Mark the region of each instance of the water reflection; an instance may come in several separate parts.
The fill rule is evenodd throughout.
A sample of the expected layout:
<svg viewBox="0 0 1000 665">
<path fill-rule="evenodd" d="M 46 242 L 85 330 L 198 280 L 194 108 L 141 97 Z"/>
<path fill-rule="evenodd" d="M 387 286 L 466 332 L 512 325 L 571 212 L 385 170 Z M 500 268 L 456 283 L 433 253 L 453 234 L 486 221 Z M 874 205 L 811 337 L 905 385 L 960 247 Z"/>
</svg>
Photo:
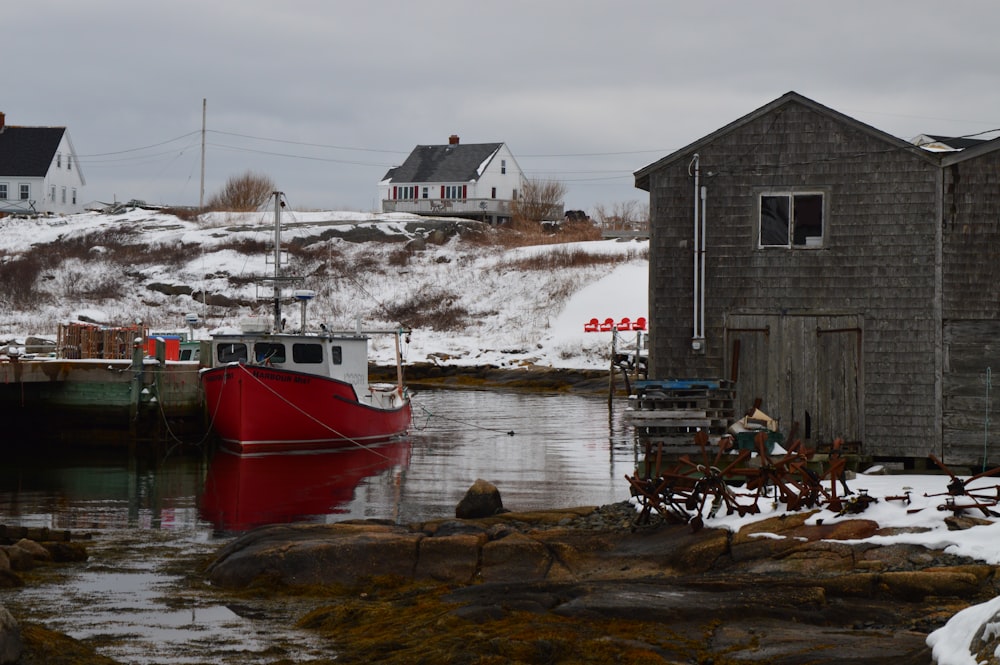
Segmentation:
<svg viewBox="0 0 1000 665">
<path fill-rule="evenodd" d="M 186 529 L 222 535 L 271 522 L 374 518 L 406 523 L 449 516 L 469 486 L 479 477 L 497 485 L 507 508 L 517 510 L 610 503 L 628 497 L 627 475 L 635 469 L 635 445 L 621 416 L 625 401 L 618 402 L 610 413 L 603 398 L 491 392 L 427 391 L 414 398 L 414 425 L 408 440 L 365 450 L 351 449 L 315 455 L 277 455 L 260 458 L 243 457 L 207 450 L 182 455 L 177 452 L 139 455 L 127 451 L 89 448 L 85 439 L 72 446 L 41 450 L 32 442 L 9 442 L 0 471 L 0 523 L 79 530 Z"/>
<path fill-rule="evenodd" d="M 402 524 L 450 516 L 468 487 L 479 477 L 496 484 L 506 507 L 518 510 L 611 503 L 629 496 L 625 475 L 634 471 L 636 449 L 622 417 L 625 401 L 618 401 L 610 412 L 603 398 L 493 392 L 427 391 L 414 398 L 414 427 L 408 440 L 365 451 L 346 450 L 325 455 L 244 458 L 208 451 L 140 455 L 89 448 L 85 438 L 68 448 L 40 450 L 33 441 L 3 441 L 5 457 L 0 469 L 0 524 L 55 528 L 94 533 L 88 562 L 60 567 L 49 583 L 37 581 L 18 590 L 0 590 L 0 599 L 20 620 L 37 620 L 79 639 L 99 639 L 101 652 L 122 662 L 183 664 L 209 662 L 254 665 L 274 662 L 277 646 L 288 662 L 309 662 L 321 657 L 330 646 L 311 642 L 312 634 L 287 629 L 295 620 L 254 619 L 219 608 L 217 598 L 192 589 L 169 562 L 209 556 L 238 532 L 259 524 L 296 520 L 333 521 L 356 518 L 387 519 Z"/>
<path fill-rule="evenodd" d="M 344 515 L 360 483 L 367 478 L 385 473 L 389 475 L 387 482 L 395 485 L 408 464 L 411 444 L 408 439 L 365 448 L 355 447 L 323 452 L 240 455 L 220 449 L 214 456 L 207 473 L 201 500 L 201 516 L 219 531 L 229 532 L 246 530 L 261 525 L 316 519 L 332 515 Z"/>
</svg>

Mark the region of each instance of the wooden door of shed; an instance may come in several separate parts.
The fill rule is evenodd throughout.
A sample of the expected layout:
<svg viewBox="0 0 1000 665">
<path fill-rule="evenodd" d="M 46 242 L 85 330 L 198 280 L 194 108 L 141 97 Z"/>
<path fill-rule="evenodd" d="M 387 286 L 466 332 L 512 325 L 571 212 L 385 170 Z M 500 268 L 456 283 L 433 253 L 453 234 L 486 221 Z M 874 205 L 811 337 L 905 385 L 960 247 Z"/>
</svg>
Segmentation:
<svg viewBox="0 0 1000 665">
<path fill-rule="evenodd" d="M 795 421 L 799 423 L 799 436 L 814 445 L 831 442 L 839 436 L 849 442 L 861 442 L 863 437 L 862 398 L 862 319 L 860 315 L 819 316 L 815 315 L 735 314 L 727 317 L 725 332 L 726 366 L 735 385 L 735 405 L 737 413 L 748 410 L 759 397 L 764 412 L 781 422 L 782 432 L 787 435 Z"/>
</svg>

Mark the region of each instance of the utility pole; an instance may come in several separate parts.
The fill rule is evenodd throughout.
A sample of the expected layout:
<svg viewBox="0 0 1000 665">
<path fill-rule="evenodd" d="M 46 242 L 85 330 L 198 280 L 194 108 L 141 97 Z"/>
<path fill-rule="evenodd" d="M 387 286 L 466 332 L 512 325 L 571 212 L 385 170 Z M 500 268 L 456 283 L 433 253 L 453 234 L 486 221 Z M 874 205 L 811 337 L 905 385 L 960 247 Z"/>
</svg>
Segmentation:
<svg viewBox="0 0 1000 665">
<path fill-rule="evenodd" d="M 205 155 L 206 133 L 206 115 L 207 99 L 203 98 L 202 128 L 201 137 L 201 172 L 200 187 L 199 212 L 203 211 L 204 205 L 205 179 Z"/>
</svg>

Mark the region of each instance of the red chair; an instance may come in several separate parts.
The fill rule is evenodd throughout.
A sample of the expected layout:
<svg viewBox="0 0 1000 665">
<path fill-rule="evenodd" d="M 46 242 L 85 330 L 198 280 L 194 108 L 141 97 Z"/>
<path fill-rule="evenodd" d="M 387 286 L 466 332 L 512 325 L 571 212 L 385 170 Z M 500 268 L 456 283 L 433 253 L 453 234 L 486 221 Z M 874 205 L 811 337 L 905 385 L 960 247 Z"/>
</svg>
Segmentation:
<svg viewBox="0 0 1000 665">
<path fill-rule="evenodd" d="M 584 332 L 598 332 L 599 328 L 599 322 L 597 318 L 592 318 L 590 321 L 584 324 Z"/>
<path fill-rule="evenodd" d="M 646 331 L 646 317 L 638 317 L 632 324 L 631 329 L 634 331 Z"/>
<path fill-rule="evenodd" d="M 623 317 L 617 325 L 617 330 L 622 331 L 627 331 L 631 330 L 631 322 L 629 317 Z"/>
<path fill-rule="evenodd" d="M 603 332 L 607 332 L 611 331 L 614 327 L 614 320 L 611 318 L 606 318 L 603 323 L 600 324 L 599 329 Z"/>
</svg>

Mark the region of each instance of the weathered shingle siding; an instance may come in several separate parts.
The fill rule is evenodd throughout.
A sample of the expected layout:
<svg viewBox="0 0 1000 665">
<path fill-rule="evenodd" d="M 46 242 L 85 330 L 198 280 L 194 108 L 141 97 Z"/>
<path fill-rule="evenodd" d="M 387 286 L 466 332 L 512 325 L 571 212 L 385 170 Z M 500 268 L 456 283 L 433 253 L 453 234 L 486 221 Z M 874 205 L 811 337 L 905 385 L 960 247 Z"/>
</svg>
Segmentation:
<svg viewBox="0 0 1000 665">
<path fill-rule="evenodd" d="M 943 440 L 946 459 L 970 462 L 988 460 L 992 466 L 1000 462 L 1000 415 L 994 405 L 1000 402 L 992 397 L 992 383 L 1000 389 L 1000 322 L 997 317 L 1000 306 L 1000 154 L 993 152 L 953 163 L 944 168 L 944 197 L 942 230 L 943 260 L 943 335 L 944 357 L 943 390 Z M 998 372 L 998 380 L 992 381 L 993 371 Z"/>
<path fill-rule="evenodd" d="M 851 314 L 863 316 L 863 353 L 864 427 L 866 451 L 877 455 L 926 455 L 939 440 L 935 374 L 939 333 L 937 308 L 936 235 L 938 222 L 939 170 L 930 160 L 801 104 L 789 103 L 698 146 L 702 182 L 707 188 L 706 354 L 691 352 L 692 308 L 693 180 L 687 171 L 692 155 L 683 155 L 649 174 L 652 227 L 650 260 L 651 278 L 650 311 L 653 323 L 650 375 L 657 377 L 726 377 L 725 320 L 732 313 L 809 314 Z M 827 208 L 823 249 L 757 248 L 758 198 L 761 191 L 797 189 L 823 191 Z M 787 405 L 771 405 L 775 411 L 790 411 Z"/>
</svg>

